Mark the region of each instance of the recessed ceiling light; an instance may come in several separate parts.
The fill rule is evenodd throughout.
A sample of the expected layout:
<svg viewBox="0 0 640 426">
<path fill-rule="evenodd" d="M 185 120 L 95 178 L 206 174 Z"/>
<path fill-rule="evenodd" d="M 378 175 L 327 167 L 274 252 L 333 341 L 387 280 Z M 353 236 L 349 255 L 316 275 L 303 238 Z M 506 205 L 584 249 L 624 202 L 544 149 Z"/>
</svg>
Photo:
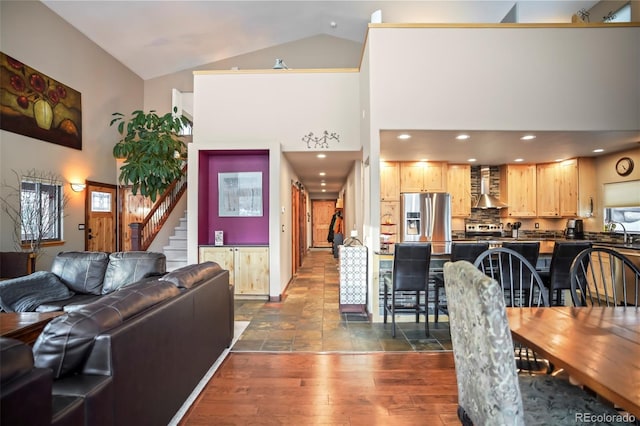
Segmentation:
<svg viewBox="0 0 640 426">
<path fill-rule="evenodd" d="M 427 158 L 423 158 L 418 161 L 422 162 L 426 162 L 429 160 Z"/>
<path fill-rule="evenodd" d="M 470 136 L 466 134 L 461 134 L 455 137 L 457 138 L 455 139 L 460 140 L 465 140 L 470 138 Z"/>
<path fill-rule="evenodd" d="M 326 186 L 326 183 L 325 182 L 321 182 L 320 186 L 321 185 L 322 186 Z"/>
<path fill-rule="evenodd" d="M 324 154 L 320 153 L 322 154 L 317 154 L 317 158 L 323 159 L 321 158 L 326 158 L 326 154 Z"/>
<path fill-rule="evenodd" d="M 326 192 L 326 189 L 322 189 L 321 192 Z"/>
<path fill-rule="evenodd" d="M 593 152 L 596 153 L 604 152 L 604 149 L 600 148 L 596 149 L 594 149 Z"/>
<path fill-rule="evenodd" d="M 525 135 L 521 137 L 521 140 L 531 140 L 536 138 L 536 136 L 534 135 Z"/>
<path fill-rule="evenodd" d="M 327 174 L 324 172 L 320 172 L 319 174 L 320 176 L 324 176 Z"/>
<path fill-rule="evenodd" d="M 518 162 L 522 162 L 525 161 L 521 158 L 517 158 L 513 161 Z"/>
<path fill-rule="evenodd" d="M 472 158 L 468 159 L 468 162 L 475 162 L 478 160 L 475 158 Z"/>
<path fill-rule="evenodd" d="M 396 137 L 401 140 L 406 140 L 411 138 L 411 135 L 409 134 L 401 134 Z"/>
</svg>

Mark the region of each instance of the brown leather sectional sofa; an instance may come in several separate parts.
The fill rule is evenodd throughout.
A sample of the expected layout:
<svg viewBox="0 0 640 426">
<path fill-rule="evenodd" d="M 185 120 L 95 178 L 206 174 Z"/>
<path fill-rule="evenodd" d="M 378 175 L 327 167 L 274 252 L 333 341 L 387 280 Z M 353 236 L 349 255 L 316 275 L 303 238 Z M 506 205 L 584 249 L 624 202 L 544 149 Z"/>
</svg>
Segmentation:
<svg viewBox="0 0 640 426">
<path fill-rule="evenodd" d="M 7 339 L 1 339 L 2 360 L 0 424 L 113 425 L 164 425 L 169 422 L 214 362 L 231 343 L 233 336 L 233 287 L 229 286 L 229 273 L 214 262 L 186 266 L 155 279 L 145 279 L 112 292 L 90 303 L 79 306 L 50 322 L 36 341 L 32 352 L 19 349 L 23 345 Z M 7 347 L 15 354 L 12 358 L 4 354 Z M 24 394 L 33 395 L 27 398 L 16 397 Z M 49 412 L 46 399 L 52 405 Z M 48 392 L 48 399 L 41 397 Z M 47 414 L 42 418 L 43 408 Z"/>
</svg>

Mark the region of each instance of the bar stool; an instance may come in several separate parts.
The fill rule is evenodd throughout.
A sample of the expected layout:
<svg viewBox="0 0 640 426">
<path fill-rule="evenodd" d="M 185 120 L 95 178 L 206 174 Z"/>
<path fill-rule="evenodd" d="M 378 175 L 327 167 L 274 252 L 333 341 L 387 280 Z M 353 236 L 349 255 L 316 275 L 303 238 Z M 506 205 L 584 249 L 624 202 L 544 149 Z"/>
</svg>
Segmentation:
<svg viewBox="0 0 640 426">
<path fill-rule="evenodd" d="M 453 262 L 461 260 L 465 260 L 473 263 L 480 254 L 489 248 L 489 242 L 465 243 L 457 243 L 453 242 L 451 246 L 450 262 Z M 434 275 L 435 288 L 434 289 L 434 322 L 439 323 L 440 299 L 440 291 L 444 289 L 444 280 L 443 276 L 441 273 Z M 447 305 L 445 303 L 444 310 L 447 310 Z"/>
<path fill-rule="evenodd" d="M 516 252 L 524 257 L 531 266 L 535 269 L 539 256 L 540 242 L 503 242 L 502 247 Z M 516 282 L 520 281 L 526 285 L 532 282 L 533 278 L 529 270 L 525 268 L 522 272 L 523 276 L 519 277 L 520 270 L 507 270 L 503 271 L 505 280 L 512 279 Z M 511 273 L 513 273 L 514 277 L 509 277 Z M 506 264 L 502 264 L 506 267 Z"/>
<path fill-rule="evenodd" d="M 426 292 L 428 288 L 430 257 L 431 259 L 431 243 L 395 243 L 393 266 L 391 277 L 385 276 L 384 281 L 384 323 L 387 323 L 387 316 L 390 312 L 392 319 L 392 336 L 396 337 L 395 312 L 415 312 L 416 322 L 418 324 L 420 312 L 425 314 L 425 334 L 429 335 L 427 300 Z M 400 304 L 396 300 L 397 292 L 408 292 L 415 293 L 415 303 L 411 304 L 404 303 Z M 425 292 L 425 305 L 420 304 L 420 292 Z M 391 289 L 391 303 L 388 303 L 388 295 Z"/>
<path fill-rule="evenodd" d="M 550 265 L 549 272 L 540 274 L 544 284 L 549 290 L 549 304 L 558 306 L 563 305 L 562 294 L 562 290 L 569 290 L 571 286 L 570 269 L 573 261 L 578 255 L 581 252 L 592 247 L 592 243 L 583 241 L 578 242 L 557 242 L 555 243 Z"/>
</svg>

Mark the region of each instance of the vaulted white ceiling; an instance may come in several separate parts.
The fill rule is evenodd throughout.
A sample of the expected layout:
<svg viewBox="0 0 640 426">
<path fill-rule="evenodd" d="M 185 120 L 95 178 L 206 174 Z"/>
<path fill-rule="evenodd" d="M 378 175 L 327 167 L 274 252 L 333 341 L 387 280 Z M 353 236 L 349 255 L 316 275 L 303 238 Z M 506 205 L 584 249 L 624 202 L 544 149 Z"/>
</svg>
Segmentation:
<svg viewBox="0 0 640 426">
<path fill-rule="evenodd" d="M 318 35 L 330 35 L 363 44 L 372 12 L 380 9 L 383 23 L 499 23 L 516 8 L 517 23 L 571 23 L 571 16 L 582 9 L 590 9 L 597 1 L 558 0 L 550 1 L 457 0 L 435 1 L 122 1 L 87 0 L 78 1 L 42 0 L 44 4 L 145 80 Z M 453 139 L 459 132 L 453 130 L 448 132 L 411 129 L 412 139 L 400 142 L 396 137 L 406 129 L 396 129 L 381 133 L 381 155 L 386 160 L 417 160 L 423 158 L 436 161 L 465 162 L 472 157 L 477 159 L 477 164 L 503 164 L 522 157 L 528 162 L 541 162 L 581 155 L 595 155 L 591 150 L 604 146 L 611 152 L 638 146 L 640 132 L 585 133 L 577 132 L 544 132 L 532 144 L 520 141 L 520 132 L 472 132 L 469 140 L 460 142 Z M 334 194 L 342 187 L 345 178 L 358 153 L 330 153 L 326 160 L 318 160 L 314 153 L 285 153 L 300 180 L 311 194 L 319 194 L 322 189 Z M 325 180 L 327 186 L 320 187 L 321 178 Z M 324 178 L 319 177 L 319 171 L 327 172 Z"/>
</svg>

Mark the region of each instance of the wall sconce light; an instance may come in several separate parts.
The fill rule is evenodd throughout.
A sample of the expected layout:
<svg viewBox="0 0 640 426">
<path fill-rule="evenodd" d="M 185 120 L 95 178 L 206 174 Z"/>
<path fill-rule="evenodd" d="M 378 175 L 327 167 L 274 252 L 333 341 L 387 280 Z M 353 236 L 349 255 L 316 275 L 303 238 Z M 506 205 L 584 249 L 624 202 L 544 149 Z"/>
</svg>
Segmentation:
<svg viewBox="0 0 640 426">
<path fill-rule="evenodd" d="M 86 186 L 86 184 L 82 183 L 70 183 L 70 185 L 71 189 L 75 192 L 80 192 L 84 190 Z"/>
</svg>

